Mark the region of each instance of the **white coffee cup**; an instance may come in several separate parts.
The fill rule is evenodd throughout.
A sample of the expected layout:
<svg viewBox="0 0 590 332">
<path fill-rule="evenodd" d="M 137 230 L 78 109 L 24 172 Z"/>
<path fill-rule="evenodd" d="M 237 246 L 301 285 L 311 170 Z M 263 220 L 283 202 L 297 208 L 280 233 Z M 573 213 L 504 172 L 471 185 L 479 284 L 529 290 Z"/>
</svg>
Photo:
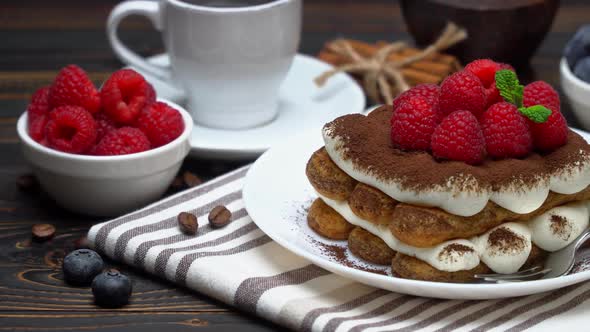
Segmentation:
<svg viewBox="0 0 590 332">
<path fill-rule="evenodd" d="M 195 122 L 209 127 L 229 129 L 239 129 L 258 126 L 273 120 L 278 110 L 278 90 L 290 67 L 298 48 L 301 32 L 302 0 L 276 0 L 272 1 L 256 0 L 162 0 L 158 1 L 129 1 L 119 4 L 112 10 L 107 23 L 107 34 L 115 54 L 124 62 L 160 79 L 170 82 L 182 89 L 186 95 L 188 107 Z M 117 35 L 117 27 L 124 17 L 136 14 L 146 16 L 151 20 L 156 29 L 161 31 L 164 43 L 171 62 L 171 69 L 151 64 L 122 44 Z"/>
</svg>

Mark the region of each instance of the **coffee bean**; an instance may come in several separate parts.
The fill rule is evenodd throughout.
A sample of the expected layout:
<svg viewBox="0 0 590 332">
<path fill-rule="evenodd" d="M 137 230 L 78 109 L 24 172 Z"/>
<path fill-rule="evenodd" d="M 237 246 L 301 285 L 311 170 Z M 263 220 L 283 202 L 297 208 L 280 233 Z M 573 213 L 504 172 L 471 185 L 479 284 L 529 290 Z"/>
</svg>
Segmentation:
<svg viewBox="0 0 590 332">
<path fill-rule="evenodd" d="M 171 184 L 170 183 L 170 188 L 174 190 L 178 190 L 182 189 L 184 185 L 184 181 L 182 177 L 180 176 L 176 176 Z"/>
<path fill-rule="evenodd" d="M 186 212 L 182 212 L 178 215 L 177 219 L 179 224 L 179 226 L 182 232 L 188 235 L 194 235 L 197 233 L 198 227 L 198 222 L 197 217 L 193 214 Z"/>
<path fill-rule="evenodd" d="M 194 187 L 200 185 L 202 182 L 202 180 L 196 175 L 188 171 L 185 171 L 183 175 L 183 179 L 185 183 L 188 187 Z"/>
<path fill-rule="evenodd" d="M 32 235 L 34 240 L 39 241 L 45 241 L 51 239 L 55 234 L 56 230 L 54 226 L 50 224 L 34 224 L 32 227 Z"/>
<path fill-rule="evenodd" d="M 211 210 L 208 216 L 209 224 L 210 222 L 211 227 L 216 228 L 221 228 L 225 226 L 230 223 L 231 219 L 231 212 L 224 206 L 217 206 Z"/>
<path fill-rule="evenodd" d="M 34 175 L 30 174 L 23 174 L 18 177 L 16 181 L 17 187 L 21 190 L 26 191 L 30 191 L 37 188 L 38 186 L 38 181 L 36 177 Z"/>
</svg>

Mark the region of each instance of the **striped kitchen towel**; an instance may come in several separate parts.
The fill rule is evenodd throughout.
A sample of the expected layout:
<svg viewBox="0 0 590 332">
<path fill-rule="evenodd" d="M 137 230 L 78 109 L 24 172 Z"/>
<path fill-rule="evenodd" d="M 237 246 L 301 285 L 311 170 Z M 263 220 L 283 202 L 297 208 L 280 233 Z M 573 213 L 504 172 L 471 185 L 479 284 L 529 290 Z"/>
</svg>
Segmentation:
<svg viewBox="0 0 590 332">
<path fill-rule="evenodd" d="M 394 293 L 370 287 L 336 275 L 313 265 L 284 249 L 259 230 L 246 213 L 241 196 L 241 190 L 248 167 L 244 167 L 221 177 L 158 202 L 143 209 L 93 227 L 89 232 L 89 240 L 98 251 L 112 258 L 140 268 L 152 274 L 167 278 L 173 282 L 207 295 L 295 330 L 310 331 L 520 331 L 528 330 L 554 331 L 558 329 L 573 331 L 588 330 L 590 319 L 590 283 L 582 283 L 552 292 L 525 297 L 482 301 L 468 301 L 429 299 Z M 222 203 L 232 211 L 234 221 L 225 228 L 214 230 L 203 222 L 211 209 Z M 201 223 L 197 236 L 186 236 L 179 231 L 176 218 L 180 211 L 189 211 L 197 215 Z"/>
</svg>

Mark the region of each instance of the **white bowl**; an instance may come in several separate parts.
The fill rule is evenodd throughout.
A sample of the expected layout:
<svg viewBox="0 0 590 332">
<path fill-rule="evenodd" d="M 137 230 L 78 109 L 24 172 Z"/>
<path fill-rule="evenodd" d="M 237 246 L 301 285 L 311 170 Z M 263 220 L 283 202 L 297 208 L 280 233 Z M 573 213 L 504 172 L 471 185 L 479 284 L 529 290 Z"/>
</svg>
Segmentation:
<svg viewBox="0 0 590 332">
<path fill-rule="evenodd" d="M 567 64 L 566 58 L 562 58 L 560 64 L 561 84 L 563 92 L 567 97 L 577 118 L 585 130 L 590 130 L 590 84 L 583 81 L 574 75 Z"/>
<path fill-rule="evenodd" d="M 66 153 L 51 149 L 36 142 L 29 135 L 27 129 L 27 115 L 25 111 L 18 120 L 17 129 L 22 145 L 24 155 L 32 167 L 41 185 L 61 206 L 78 213 L 97 216 L 116 216 L 141 207 L 153 201 L 161 196 L 173 180 L 190 149 L 189 140 L 194 123 L 186 110 L 174 103 L 159 99 L 178 110 L 182 116 L 185 124 L 184 132 L 173 141 L 165 145 L 151 150 L 138 153 L 118 156 L 91 156 Z"/>
</svg>

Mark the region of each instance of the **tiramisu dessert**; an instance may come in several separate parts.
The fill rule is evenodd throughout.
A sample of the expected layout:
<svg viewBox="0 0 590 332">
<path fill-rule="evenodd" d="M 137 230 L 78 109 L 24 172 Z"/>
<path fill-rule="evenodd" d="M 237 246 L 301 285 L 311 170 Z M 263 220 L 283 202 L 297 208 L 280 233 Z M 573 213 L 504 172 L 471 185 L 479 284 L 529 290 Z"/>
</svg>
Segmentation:
<svg viewBox="0 0 590 332">
<path fill-rule="evenodd" d="M 307 177 L 318 194 L 309 211 L 308 224 L 314 231 L 330 239 L 347 240 L 351 253 L 374 264 L 391 264 L 393 276 L 429 281 L 470 282 L 476 273 L 512 273 L 534 265 L 542 265 L 545 256 L 568 245 L 588 226 L 590 191 L 590 147 L 583 138 L 568 128 L 560 109 L 559 95 L 551 86 L 541 80 L 522 87 L 511 66 L 484 59 L 471 62 L 465 69 L 446 78 L 440 85 L 419 85 L 401 94 L 392 105 L 382 106 L 368 115 L 353 114 L 340 117 L 325 125 L 322 131 L 325 145 L 311 156 L 307 166 Z"/>
</svg>

